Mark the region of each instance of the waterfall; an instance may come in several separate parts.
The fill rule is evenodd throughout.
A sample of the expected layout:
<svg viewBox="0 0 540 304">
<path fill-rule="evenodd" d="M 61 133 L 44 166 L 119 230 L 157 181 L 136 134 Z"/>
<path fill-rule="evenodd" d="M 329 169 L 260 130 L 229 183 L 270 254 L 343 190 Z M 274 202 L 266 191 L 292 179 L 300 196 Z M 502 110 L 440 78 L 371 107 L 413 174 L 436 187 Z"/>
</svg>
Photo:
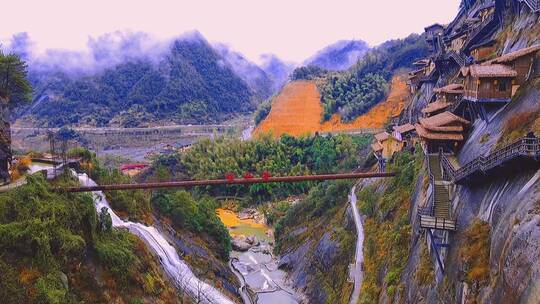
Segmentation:
<svg viewBox="0 0 540 304">
<path fill-rule="evenodd" d="M 169 244 L 162 234 L 155 228 L 151 226 L 146 226 L 140 223 L 125 221 L 118 217 L 110 207 L 104 195 L 101 191 L 96 191 L 92 193 L 96 209 L 99 212 L 103 207 L 107 208 L 112 220 L 113 227 L 128 229 L 132 233 L 136 235 L 144 241 L 147 245 L 159 258 L 162 266 L 178 287 L 186 291 L 189 295 L 195 299 L 199 299 L 204 303 L 221 303 L 230 304 L 235 303 L 212 286 L 198 279 L 193 273 L 185 262 L 181 260 L 178 254 L 173 246 Z M 86 186 L 94 186 L 97 184 L 85 174 L 77 174 L 80 184 Z"/>
<path fill-rule="evenodd" d="M 353 291 L 350 298 L 350 303 L 352 304 L 357 303 L 360 295 L 361 288 L 363 277 L 362 269 L 363 259 L 363 249 L 364 233 L 363 226 L 360 214 L 357 206 L 356 185 L 352 187 L 349 196 L 349 202 L 350 202 L 357 233 L 357 239 L 355 253 L 355 262 L 352 266 L 351 273 L 354 279 Z"/>
</svg>

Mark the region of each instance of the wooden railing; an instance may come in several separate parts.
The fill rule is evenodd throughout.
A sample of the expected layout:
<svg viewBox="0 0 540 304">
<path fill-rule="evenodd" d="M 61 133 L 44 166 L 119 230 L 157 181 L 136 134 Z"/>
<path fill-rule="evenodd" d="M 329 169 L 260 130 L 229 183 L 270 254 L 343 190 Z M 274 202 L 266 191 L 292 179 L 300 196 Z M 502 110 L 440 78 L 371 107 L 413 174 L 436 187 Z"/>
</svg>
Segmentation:
<svg viewBox="0 0 540 304">
<path fill-rule="evenodd" d="M 525 2 L 530 9 L 534 12 L 539 12 L 540 10 L 540 0 L 520 0 L 520 2 Z"/>
<path fill-rule="evenodd" d="M 443 169 L 453 182 L 458 182 L 477 172 L 482 172 L 484 173 L 506 162 L 519 157 L 529 157 L 538 160 L 540 157 L 540 138 L 528 137 L 523 137 L 512 143 L 491 153 L 487 156 L 480 156 L 469 162 L 459 169 L 455 169 L 444 153 L 441 156 L 441 161 Z"/>
<path fill-rule="evenodd" d="M 452 58 L 460 65 L 458 66 L 462 67 L 466 66 L 467 62 L 467 59 L 460 53 L 458 53 L 454 51 L 450 51 L 448 54 L 449 58 Z"/>
<path fill-rule="evenodd" d="M 468 37 L 467 39 L 463 45 L 463 49 L 468 49 L 472 44 L 478 34 L 480 34 L 482 30 L 487 27 L 492 25 L 491 23 L 493 22 L 497 22 L 497 19 L 495 17 L 495 13 L 489 16 L 479 24 L 470 32 Z"/>
<path fill-rule="evenodd" d="M 427 165 L 429 177 L 429 182 L 432 187 L 432 194 L 429 199 L 428 204 L 429 214 L 425 214 L 428 215 L 433 215 L 434 213 L 435 192 L 435 180 L 431 170 L 430 160 L 429 158 L 429 154 L 425 154 Z"/>
<path fill-rule="evenodd" d="M 463 101 L 463 96 L 459 96 L 447 109 L 447 111 L 454 113 L 456 110 L 460 105 Z"/>
</svg>

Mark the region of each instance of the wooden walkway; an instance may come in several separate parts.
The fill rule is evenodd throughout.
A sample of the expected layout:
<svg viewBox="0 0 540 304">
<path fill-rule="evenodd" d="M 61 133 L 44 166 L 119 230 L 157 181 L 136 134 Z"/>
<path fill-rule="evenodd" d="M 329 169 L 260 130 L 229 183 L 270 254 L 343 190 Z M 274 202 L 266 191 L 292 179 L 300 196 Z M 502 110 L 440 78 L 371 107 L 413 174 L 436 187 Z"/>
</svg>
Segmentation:
<svg viewBox="0 0 540 304">
<path fill-rule="evenodd" d="M 440 154 L 441 163 L 444 170 L 444 174 L 454 183 L 464 183 L 472 180 L 476 177 L 480 177 L 485 176 L 494 171 L 512 162 L 521 160 L 538 162 L 540 159 L 540 138 L 528 137 L 523 137 L 513 143 L 508 145 L 493 152 L 486 156 L 480 156 L 471 161 L 460 168 L 457 168 L 450 159 L 448 155 Z"/>
<path fill-rule="evenodd" d="M 540 12 L 540 0 L 519 0 L 520 2 L 524 2 L 531 10 L 533 12 Z"/>
</svg>

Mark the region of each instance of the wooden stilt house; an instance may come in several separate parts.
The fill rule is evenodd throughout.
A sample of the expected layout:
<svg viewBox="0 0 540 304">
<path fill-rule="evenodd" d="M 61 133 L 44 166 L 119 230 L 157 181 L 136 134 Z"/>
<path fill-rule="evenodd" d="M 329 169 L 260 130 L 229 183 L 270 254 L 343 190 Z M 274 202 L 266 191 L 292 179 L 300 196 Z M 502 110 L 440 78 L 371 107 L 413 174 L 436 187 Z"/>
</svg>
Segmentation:
<svg viewBox="0 0 540 304">
<path fill-rule="evenodd" d="M 416 131 L 421 139 L 424 147 L 429 153 L 435 153 L 442 149 L 445 151 L 453 151 L 459 148 L 465 138 L 464 135 L 470 122 L 450 112 L 447 111 L 427 118 L 421 118 L 415 126 Z"/>
</svg>

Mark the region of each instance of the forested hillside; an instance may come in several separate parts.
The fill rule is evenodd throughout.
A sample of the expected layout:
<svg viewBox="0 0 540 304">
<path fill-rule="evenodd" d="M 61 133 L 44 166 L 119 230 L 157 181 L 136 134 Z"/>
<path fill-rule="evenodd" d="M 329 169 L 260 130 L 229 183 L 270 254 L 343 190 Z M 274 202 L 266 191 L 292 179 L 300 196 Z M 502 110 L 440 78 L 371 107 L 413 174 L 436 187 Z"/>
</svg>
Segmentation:
<svg viewBox="0 0 540 304">
<path fill-rule="evenodd" d="M 379 103 L 383 102 L 389 96 L 392 76 L 398 81 L 405 70 L 412 68 L 412 63 L 426 56 L 428 49 L 423 36 L 413 34 L 404 39 L 390 40 L 366 52 L 357 63 L 346 71 L 331 71 L 314 64 L 296 68 L 289 77 L 293 81 L 306 80 L 316 85 L 320 94 L 320 101 L 322 108 L 320 122 L 332 125 L 342 122 L 356 124 L 356 120 L 362 115 L 366 113 Z M 275 103 L 279 98 L 273 98 L 259 106 L 256 116 L 256 124 L 262 123 L 270 112 L 270 108 L 279 104 Z M 287 115 L 302 117 L 306 115 L 305 109 L 301 108 L 298 113 L 287 112 Z M 286 90 L 291 88 L 286 88 L 278 95 L 285 99 L 296 94 L 287 94 Z M 385 121 L 391 117 L 380 117 L 377 119 Z M 280 110 L 278 116 L 282 116 L 285 112 Z M 318 131 L 314 129 L 308 131 L 313 132 Z M 300 119 L 297 123 L 305 121 Z"/>
<path fill-rule="evenodd" d="M 347 69 L 358 62 L 369 49 L 367 43 L 361 40 L 341 40 L 326 47 L 318 52 L 309 59 L 305 61 L 305 65 L 310 65 L 317 66 L 324 69 L 336 71 Z"/>
<path fill-rule="evenodd" d="M 427 55 L 427 46 L 423 37 L 413 33 L 408 38 L 388 41 L 366 53 L 358 63 L 348 70 L 344 72 L 329 75 L 324 83 L 320 85 L 321 99 L 324 105 L 324 120 L 328 120 L 333 113 L 340 113 L 343 121 L 350 121 L 359 115 L 366 112 L 377 103 L 381 101 L 388 91 L 389 82 L 395 71 L 401 68 L 410 68 L 413 62 Z"/>
<path fill-rule="evenodd" d="M 126 61 L 116 66 L 112 66 L 96 74 L 75 76 L 59 70 L 37 71 L 30 66 L 30 76 L 35 92 L 33 105 L 18 109 L 16 116 L 21 123 L 51 126 L 59 126 L 69 124 L 104 126 L 113 125 L 132 127 L 154 122 L 197 123 L 217 122 L 240 113 L 247 113 L 253 110 L 257 101 L 255 97 L 269 94 L 268 87 L 257 93 L 230 68 L 230 64 L 209 45 L 200 34 L 188 39 L 180 39 L 173 42 L 168 50 L 160 60 L 141 58 Z"/>
<path fill-rule="evenodd" d="M 60 194 L 52 190 L 52 185 L 38 175 L 28 177 L 28 184 L 0 196 L 0 299 L 2 303 L 156 303 L 161 301 L 169 303 L 184 303 L 182 298 L 164 276 L 156 259 L 141 240 L 128 232 L 111 228 L 111 218 L 107 212 L 97 214 L 90 194 Z M 77 181 L 66 176 L 56 182 L 55 186 L 76 185 Z"/>
</svg>

